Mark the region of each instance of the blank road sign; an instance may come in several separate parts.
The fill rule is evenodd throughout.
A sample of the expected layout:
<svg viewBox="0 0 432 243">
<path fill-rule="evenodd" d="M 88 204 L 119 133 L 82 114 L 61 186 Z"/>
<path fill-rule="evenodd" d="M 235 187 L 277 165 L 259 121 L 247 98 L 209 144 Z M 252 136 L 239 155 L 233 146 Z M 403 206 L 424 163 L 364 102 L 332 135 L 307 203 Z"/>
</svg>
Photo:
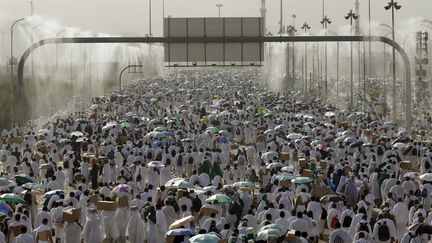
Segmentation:
<svg viewBox="0 0 432 243">
<path fill-rule="evenodd" d="M 203 43 L 190 43 L 180 44 L 168 43 L 164 45 L 165 53 L 165 61 L 168 66 L 186 66 L 231 65 L 260 65 L 264 58 L 264 51 L 263 44 L 258 42 L 236 43 L 221 42 L 219 43 Z M 164 18 L 164 37 L 192 37 L 196 38 L 215 37 L 259 37 L 264 36 L 264 31 L 262 18 Z"/>
</svg>

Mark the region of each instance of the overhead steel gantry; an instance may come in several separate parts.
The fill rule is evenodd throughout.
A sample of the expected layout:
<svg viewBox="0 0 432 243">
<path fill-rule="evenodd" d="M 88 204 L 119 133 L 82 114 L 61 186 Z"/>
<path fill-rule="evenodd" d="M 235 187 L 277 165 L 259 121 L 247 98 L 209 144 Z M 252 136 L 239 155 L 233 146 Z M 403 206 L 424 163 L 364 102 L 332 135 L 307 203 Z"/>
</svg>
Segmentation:
<svg viewBox="0 0 432 243">
<path fill-rule="evenodd" d="M 21 95 L 24 84 L 24 69 L 26 61 L 32 52 L 39 47 L 48 44 L 93 44 L 110 43 L 114 44 L 125 43 L 158 43 L 162 44 L 177 43 L 245 43 L 252 42 L 256 43 L 277 42 L 370 42 L 381 42 L 389 45 L 395 48 L 401 56 L 404 63 L 406 76 L 405 85 L 405 121 L 406 129 L 410 129 L 412 120 L 411 70 L 409 59 L 404 49 L 397 43 L 387 37 L 377 36 L 283 36 L 265 37 L 260 37 L 78 37 L 56 38 L 43 39 L 33 44 L 23 53 L 18 66 L 18 85 L 15 96 L 17 105 L 20 104 L 20 116 L 15 118 L 24 118 L 27 113 L 28 108 L 28 104 L 25 97 Z"/>
</svg>

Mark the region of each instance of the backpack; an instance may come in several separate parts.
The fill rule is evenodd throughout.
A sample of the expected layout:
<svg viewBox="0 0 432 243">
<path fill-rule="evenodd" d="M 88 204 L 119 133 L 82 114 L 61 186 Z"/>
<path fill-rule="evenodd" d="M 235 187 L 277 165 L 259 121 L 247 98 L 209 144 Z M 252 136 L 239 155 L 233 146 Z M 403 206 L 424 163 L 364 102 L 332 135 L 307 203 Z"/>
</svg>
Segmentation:
<svg viewBox="0 0 432 243">
<path fill-rule="evenodd" d="M 378 227 L 378 239 L 381 241 L 386 241 L 390 240 L 390 234 L 389 229 L 385 221 L 384 222 L 379 224 Z"/>
<path fill-rule="evenodd" d="M 240 203 L 238 201 L 234 200 L 230 202 L 228 211 L 230 214 L 234 214 L 241 213 L 242 209 L 242 207 Z"/>
<path fill-rule="evenodd" d="M 428 193 L 427 194 L 427 190 L 425 189 L 423 189 L 420 196 L 423 198 L 426 198 Z"/>
<path fill-rule="evenodd" d="M 336 235 L 334 241 L 332 242 L 337 243 L 345 243 L 345 242 L 340 235 Z"/>
<path fill-rule="evenodd" d="M 432 167 L 431 166 L 429 162 L 427 160 L 425 163 L 425 169 L 428 170 Z"/>
<path fill-rule="evenodd" d="M 177 166 L 182 166 L 183 164 L 183 155 L 181 154 L 180 153 L 177 159 Z"/>
<path fill-rule="evenodd" d="M 334 216 L 332 219 L 330 224 L 331 228 L 336 228 L 336 225 L 339 221 L 337 216 Z"/>
<path fill-rule="evenodd" d="M 352 221 L 352 217 L 350 215 L 346 215 L 344 219 L 343 220 L 342 226 L 346 228 L 350 227 Z"/>
</svg>

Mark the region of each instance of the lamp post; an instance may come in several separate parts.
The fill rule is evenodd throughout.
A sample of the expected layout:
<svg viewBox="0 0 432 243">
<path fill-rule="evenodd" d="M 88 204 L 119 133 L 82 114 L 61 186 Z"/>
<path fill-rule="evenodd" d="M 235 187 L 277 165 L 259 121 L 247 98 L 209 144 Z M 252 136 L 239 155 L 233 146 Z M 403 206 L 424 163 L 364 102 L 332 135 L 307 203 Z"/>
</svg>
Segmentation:
<svg viewBox="0 0 432 243">
<path fill-rule="evenodd" d="M 308 88 L 307 81 L 307 44 L 305 41 L 304 46 L 304 71 L 303 76 L 305 88 L 305 94 L 308 95 L 308 91 L 307 86 Z M 306 21 L 301 28 L 304 30 L 305 34 L 306 35 L 307 35 L 310 28 L 311 28 Z"/>
<path fill-rule="evenodd" d="M 392 96 L 393 94 L 392 106 L 393 110 L 392 115 L 393 122 L 396 122 L 396 98 L 397 100 L 396 93 L 396 66 L 395 53 L 395 49 L 393 46 L 392 51 L 393 64 L 392 62 L 393 70 L 392 69 L 393 74 L 393 79 Z M 394 24 L 395 26 L 394 19 L 394 14 L 395 10 L 399 10 L 401 7 L 398 3 L 393 0 L 391 0 L 385 8 L 385 10 L 390 10 L 391 8 L 392 18 L 392 40 L 395 41 L 395 35 Z"/>
<path fill-rule="evenodd" d="M 351 41 L 350 46 L 350 109 L 351 111 L 354 107 L 353 94 L 353 44 Z M 349 13 L 345 17 L 345 19 L 350 20 L 350 24 L 351 28 L 350 27 L 351 35 L 353 35 L 353 20 L 357 19 L 359 17 L 353 12 L 352 8 Z"/>
<path fill-rule="evenodd" d="M 295 83 L 295 44 L 293 41 L 292 46 L 292 72 L 293 80 Z M 297 32 L 296 27 L 296 15 L 294 15 L 296 14 L 292 15 L 294 32 L 293 34 L 295 35 L 295 32 Z"/>
<path fill-rule="evenodd" d="M 283 33 L 283 2 L 284 1 L 280 0 L 280 26 L 279 33 L 281 37 Z"/>
<path fill-rule="evenodd" d="M 5 38 L 6 32 L 2 32 L 2 54 L 4 58 L 4 62 L 6 70 L 7 73 L 7 56 L 5 50 Z"/>
<path fill-rule="evenodd" d="M 325 44 L 325 79 L 325 99 L 327 99 L 328 95 L 328 81 L 327 64 L 327 41 Z M 328 24 L 331 24 L 331 21 L 326 15 L 321 22 L 320 21 L 324 29 L 326 37 L 327 35 L 327 28 Z"/>
<path fill-rule="evenodd" d="M 152 37 L 152 15 L 151 17 L 152 11 L 152 0 L 149 0 L 149 36 Z"/>
<path fill-rule="evenodd" d="M 13 60 L 14 56 L 13 55 L 13 34 L 15 25 L 20 22 L 25 20 L 24 17 L 13 22 L 11 26 L 10 33 L 11 38 L 10 49 L 10 64 L 11 80 L 13 83 L 13 76 L 14 78 L 13 71 Z"/>
<path fill-rule="evenodd" d="M 372 43 L 373 42 L 369 41 L 369 79 L 372 76 L 373 72 L 373 67 L 372 62 L 373 64 L 372 51 L 372 46 L 371 48 Z M 369 0 L 368 3 L 368 28 L 369 36 L 371 36 L 371 0 Z"/>
<path fill-rule="evenodd" d="M 122 76 L 124 72 L 125 71 L 130 68 L 141 68 L 144 66 L 142 65 L 129 65 L 127 66 L 121 70 L 120 74 L 119 75 L 119 91 L 121 91 L 122 87 Z"/>
<path fill-rule="evenodd" d="M 290 26 L 287 26 L 287 32 L 289 36 L 295 36 L 295 32 L 297 32 L 296 28 L 292 25 L 288 25 Z M 292 76 L 293 80 L 292 87 L 294 87 L 295 79 L 295 65 L 294 54 L 295 56 L 294 48 L 294 44 L 293 46 L 293 55 L 292 66 L 293 64 Z M 287 78 L 289 75 L 289 61 L 290 57 L 289 52 L 289 43 L 287 43 L 287 57 L 288 55 L 287 62 Z"/>
<path fill-rule="evenodd" d="M 223 4 L 216 4 L 216 6 L 218 9 L 218 18 L 222 17 L 221 16 L 221 9 L 223 6 Z"/>
</svg>

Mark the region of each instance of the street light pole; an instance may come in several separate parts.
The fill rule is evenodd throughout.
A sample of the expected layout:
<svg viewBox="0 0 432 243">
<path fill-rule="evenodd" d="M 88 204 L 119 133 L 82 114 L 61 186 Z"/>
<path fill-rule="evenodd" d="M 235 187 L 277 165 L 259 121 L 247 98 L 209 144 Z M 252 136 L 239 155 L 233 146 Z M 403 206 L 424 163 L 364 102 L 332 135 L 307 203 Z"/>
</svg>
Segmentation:
<svg viewBox="0 0 432 243">
<path fill-rule="evenodd" d="M 393 96 L 392 105 L 393 111 L 392 115 L 393 119 L 393 122 L 396 122 L 396 98 L 397 100 L 396 93 L 396 66 L 395 53 L 395 49 L 393 46 L 392 51 L 393 64 L 392 62 L 393 69 L 393 85 L 392 90 Z M 395 31 L 394 27 L 395 25 L 394 18 L 394 14 L 395 10 L 399 10 L 401 7 L 398 3 L 393 0 L 391 0 L 385 8 L 385 10 L 390 10 L 391 8 L 392 18 L 392 40 L 395 41 Z"/>
<path fill-rule="evenodd" d="M 216 6 L 218 9 L 218 18 L 222 17 L 221 16 L 221 9 L 223 6 L 223 4 L 216 4 Z"/>
<path fill-rule="evenodd" d="M 305 88 L 305 93 L 308 98 L 308 93 L 307 76 L 307 44 L 305 41 L 304 46 L 304 72 L 303 76 Z M 310 27 L 306 21 L 301 28 L 305 31 L 305 35 L 307 35 L 310 28 Z"/>
<path fill-rule="evenodd" d="M 295 34 L 297 31 L 293 25 L 289 25 L 288 27 L 287 25 L 287 32 L 289 36 L 295 36 Z M 295 78 L 295 63 L 294 56 L 295 54 L 294 49 L 294 45 L 293 47 L 293 57 L 292 64 L 293 62 L 292 78 L 293 76 L 292 88 L 294 88 Z M 289 75 L 289 71 L 290 73 L 289 66 L 289 58 L 290 60 L 289 51 L 289 43 L 287 43 L 287 57 L 288 55 L 287 62 L 287 78 Z"/>
<path fill-rule="evenodd" d="M 280 28 L 279 33 L 282 37 L 283 31 L 283 2 L 284 1 L 280 0 Z"/>
<path fill-rule="evenodd" d="M 350 109 L 351 111 L 354 107 L 353 90 L 353 44 L 351 41 L 350 46 Z M 350 20 L 351 31 L 351 35 L 353 35 L 353 20 L 357 19 L 359 17 L 353 12 L 352 8 L 346 17 L 345 15 L 345 19 Z"/>
<path fill-rule="evenodd" d="M 13 33 L 15 25 L 19 22 L 25 20 L 24 17 L 13 22 L 11 26 L 10 33 L 11 38 L 10 49 L 10 66 L 11 78 L 12 83 L 13 81 L 13 76 L 14 78 L 13 71 L 13 39 Z"/>
<path fill-rule="evenodd" d="M 327 64 L 327 41 L 325 44 L 325 79 L 325 99 L 327 99 L 328 95 L 328 81 Z M 321 22 L 319 23 L 321 23 L 323 27 L 325 32 L 325 36 L 327 36 L 327 25 L 332 23 L 331 22 L 331 21 L 326 15 Z"/>
<path fill-rule="evenodd" d="M 152 15 L 151 17 L 152 11 L 152 0 L 149 0 L 149 37 L 152 37 Z"/>
<path fill-rule="evenodd" d="M 121 70 L 120 74 L 119 75 L 119 91 L 121 91 L 122 87 L 122 76 L 124 72 L 125 71 L 130 68 L 141 68 L 144 66 L 142 65 L 129 65 L 127 66 Z"/>
<path fill-rule="evenodd" d="M 373 60 L 372 53 L 372 49 L 371 47 L 372 43 L 373 42 L 369 41 L 369 77 L 370 79 L 373 73 L 373 64 L 372 66 Z M 371 0 L 369 0 L 368 11 L 369 15 L 368 28 L 369 36 L 371 36 Z"/>
<path fill-rule="evenodd" d="M 292 46 L 292 73 L 294 84 L 295 82 L 295 44 L 293 41 Z M 294 15 L 296 14 L 292 15 L 293 21 L 293 27 L 295 31 L 296 32 L 297 32 L 296 27 L 296 15 Z"/>
</svg>

